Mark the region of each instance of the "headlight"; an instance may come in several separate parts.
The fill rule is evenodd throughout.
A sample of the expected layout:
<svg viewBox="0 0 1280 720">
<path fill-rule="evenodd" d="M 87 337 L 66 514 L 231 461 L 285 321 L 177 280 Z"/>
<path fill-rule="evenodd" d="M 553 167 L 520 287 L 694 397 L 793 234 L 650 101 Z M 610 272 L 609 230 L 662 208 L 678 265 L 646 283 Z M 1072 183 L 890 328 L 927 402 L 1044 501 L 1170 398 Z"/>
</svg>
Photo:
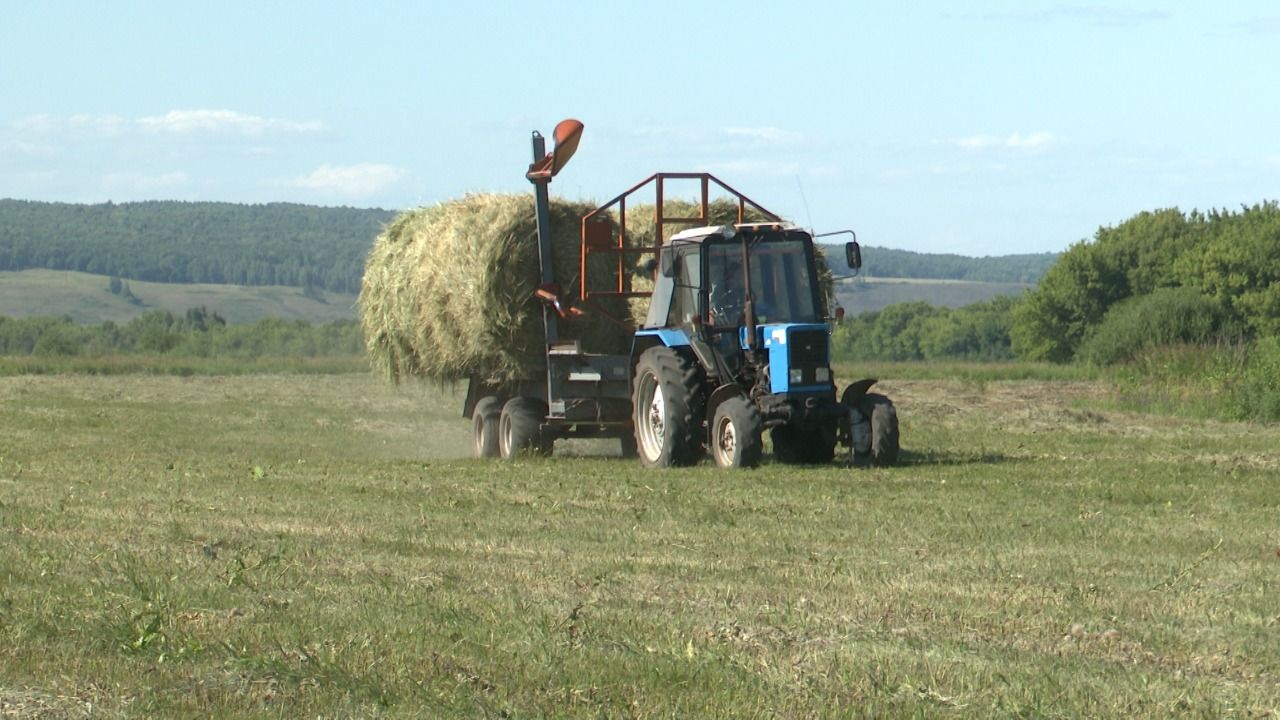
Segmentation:
<svg viewBox="0 0 1280 720">
<path fill-rule="evenodd" d="M 830 381 L 830 368 L 818 368 L 815 372 L 815 381 L 819 383 L 826 383 Z"/>
<path fill-rule="evenodd" d="M 792 368 L 789 372 L 789 379 L 791 384 L 800 384 L 803 380 L 803 373 L 801 369 L 797 368 Z"/>
</svg>

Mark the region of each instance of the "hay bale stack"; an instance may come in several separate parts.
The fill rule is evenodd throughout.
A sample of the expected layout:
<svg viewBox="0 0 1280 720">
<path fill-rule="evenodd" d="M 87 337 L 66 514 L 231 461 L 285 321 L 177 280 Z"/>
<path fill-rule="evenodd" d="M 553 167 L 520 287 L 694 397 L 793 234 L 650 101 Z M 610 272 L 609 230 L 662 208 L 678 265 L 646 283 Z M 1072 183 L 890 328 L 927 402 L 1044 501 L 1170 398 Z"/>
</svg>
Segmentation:
<svg viewBox="0 0 1280 720">
<path fill-rule="evenodd" d="M 531 295 L 540 283 L 533 194 L 511 195 L 476 194 L 400 214 L 377 239 L 367 259 L 359 301 L 360 315 L 372 364 L 393 379 L 412 377 L 436 380 L 458 380 L 474 375 L 493 383 L 538 379 L 544 371 L 542 305 Z M 574 297 L 579 286 L 580 217 L 594 208 L 589 204 L 555 201 L 550 205 L 556 277 L 567 297 Z M 560 324 L 562 339 L 581 339 L 585 350 L 618 354 L 627 350 L 632 332 L 597 312 Z M 611 316 L 626 317 L 625 302 L 601 303 Z M 605 260 L 587 272 L 609 272 Z"/>
</svg>

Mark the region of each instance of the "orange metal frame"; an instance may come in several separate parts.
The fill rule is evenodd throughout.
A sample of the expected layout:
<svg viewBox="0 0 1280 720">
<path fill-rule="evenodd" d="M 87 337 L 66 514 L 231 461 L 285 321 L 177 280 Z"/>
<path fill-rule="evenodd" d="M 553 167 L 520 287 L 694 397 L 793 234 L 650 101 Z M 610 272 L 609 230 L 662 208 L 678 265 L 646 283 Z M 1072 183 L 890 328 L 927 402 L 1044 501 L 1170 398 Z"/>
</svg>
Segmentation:
<svg viewBox="0 0 1280 720">
<path fill-rule="evenodd" d="M 656 260 L 663 244 L 664 226 L 679 225 L 694 227 L 708 224 L 709 199 L 712 183 L 736 199 L 738 204 L 737 224 L 743 223 L 748 207 L 754 208 L 772 221 L 781 222 L 781 218 L 709 173 L 660 173 L 652 175 L 586 215 L 581 219 L 580 288 L 581 300 L 585 302 L 601 297 L 644 297 L 649 293 L 632 291 L 625 260 L 628 255 L 652 254 Z M 655 188 L 655 239 L 652 247 L 625 247 L 627 198 L 652 183 Z M 664 215 L 665 183 L 669 180 L 698 180 L 700 188 L 700 215 L 696 217 L 668 217 Z M 617 286 L 609 289 L 592 289 L 587 271 L 589 255 L 597 253 L 615 255 L 617 264 Z M 616 234 L 608 212 L 617 206 Z"/>
</svg>

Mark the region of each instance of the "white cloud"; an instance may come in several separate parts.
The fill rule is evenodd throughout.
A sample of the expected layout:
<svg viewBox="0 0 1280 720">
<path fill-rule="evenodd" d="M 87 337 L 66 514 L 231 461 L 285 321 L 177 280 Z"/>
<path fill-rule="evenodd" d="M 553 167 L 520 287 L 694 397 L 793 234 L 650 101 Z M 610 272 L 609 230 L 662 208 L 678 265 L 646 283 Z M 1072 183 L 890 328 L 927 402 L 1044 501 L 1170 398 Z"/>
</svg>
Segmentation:
<svg viewBox="0 0 1280 720">
<path fill-rule="evenodd" d="M 58 154 L 59 150 L 56 146 L 45 143 L 37 143 L 19 140 L 12 141 L 0 141 L 0 154 L 33 157 L 50 157 Z"/>
<path fill-rule="evenodd" d="M 271 132 L 297 133 L 323 130 L 323 125 L 317 121 L 301 122 L 250 115 L 229 110 L 218 110 L 201 109 L 197 110 L 172 110 L 161 116 L 142 117 L 136 122 L 143 130 L 154 132 L 185 134 L 201 132 L 227 132 L 255 136 Z"/>
<path fill-rule="evenodd" d="M 732 137 L 748 139 L 762 144 L 779 145 L 793 145 L 799 143 L 804 137 L 797 132 L 767 126 L 765 127 L 732 127 L 724 128 L 723 132 Z"/>
<path fill-rule="evenodd" d="M 1051 23 L 1061 21 L 1075 21 L 1099 27 L 1120 27 L 1127 28 L 1169 21 L 1173 16 L 1172 11 L 1160 9 L 1149 10 L 1118 7 L 1100 3 L 1090 4 L 1079 4 L 1063 3 L 1051 7 L 1014 10 L 1003 13 L 988 13 L 983 17 L 994 20 L 1008 19 L 1034 23 Z"/>
<path fill-rule="evenodd" d="M 390 165 L 373 163 L 361 163 L 347 166 L 325 164 L 305 176 L 297 178 L 289 183 L 290 186 L 320 191 L 328 194 L 357 197 L 366 197 L 382 191 L 396 184 L 407 175 L 407 170 Z"/>
<path fill-rule="evenodd" d="M 102 177 L 101 182 L 103 188 L 108 191 L 150 194 L 185 186 L 189 184 L 189 177 L 186 172 L 178 171 L 156 174 L 147 174 L 127 172 L 111 173 Z"/>
<path fill-rule="evenodd" d="M 51 115 L 44 114 L 37 114 L 20 118 L 11 122 L 10 127 L 17 131 L 38 133 L 45 132 L 52 130 L 55 122 Z"/>
<path fill-rule="evenodd" d="M 114 137 L 132 133 L 187 135 L 198 133 L 226 133 L 256 137 L 268 134 L 306 133 L 324 130 L 323 123 L 315 121 L 304 122 L 251 115 L 230 110 L 197 109 L 193 110 L 172 110 L 163 115 L 132 118 L 115 115 L 78 114 L 66 117 L 43 114 L 31 115 L 12 122 L 9 127 L 21 134 L 62 134 L 97 137 Z"/>
<path fill-rule="evenodd" d="M 977 150 L 993 148 L 1000 148 L 1016 150 L 1033 150 L 1047 147 L 1055 142 L 1056 138 L 1053 133 L 1045 131 L 1037 131 L 1026 134 L 1016 133 L 1003 137 L 990 135 L 977 135 L 964 138 L 956 141 L 957 145 L 966 149 Z"/>
<path fill-rule="evenodd" d="M 69 117 L 66 121 L 66 127 L 73 131 L 81 133 L 105 137 L 115 137 L 129 130 L 132 123 L 128 119 L 114 115 L 98 115 L 79 114 Z"/>
<path fill-rule="evenodd" d="M 722 161 L 705 165 L 706 171 L 724 177 L 763 176 L 770 176 L 793 177 L 802 174 L 803 168 L 799 162 L 780 162 L 749 160 Z"/>
</svg>

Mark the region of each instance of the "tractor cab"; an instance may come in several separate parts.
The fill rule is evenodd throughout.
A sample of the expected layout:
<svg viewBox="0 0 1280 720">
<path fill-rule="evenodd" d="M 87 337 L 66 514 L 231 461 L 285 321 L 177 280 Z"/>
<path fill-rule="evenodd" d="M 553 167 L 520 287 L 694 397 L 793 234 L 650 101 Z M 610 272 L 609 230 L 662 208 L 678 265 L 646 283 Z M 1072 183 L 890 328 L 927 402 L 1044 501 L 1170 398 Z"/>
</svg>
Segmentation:
<svg viewBox="0 0 1280 720">
<path fill-rule="evenodd" d="M 692 229 L 675 235 L 662 250 L 648 315 L 641 333 L 650 330 L 677 334 L 699 355 L 708 371 L 721 383 L 732 382 L 746 388 L 758 388 L 756 395 L 780 393 L 834 395 L 829 364 L 828 331 L 811 235 L 801 229 L 783 223 L 756 223 Z"/>
<path fill-rule="evenodd" d="M 703 325 L 714 333 L 734 332 L 747 325 L 749 308 L 756 324 L 824 321 L 810 236 L 801 229 L 782 224 L 751 224 L 747 225 L 698 228 L 678 233 L 663 250 L 645 328 Z"/>
</svg>

